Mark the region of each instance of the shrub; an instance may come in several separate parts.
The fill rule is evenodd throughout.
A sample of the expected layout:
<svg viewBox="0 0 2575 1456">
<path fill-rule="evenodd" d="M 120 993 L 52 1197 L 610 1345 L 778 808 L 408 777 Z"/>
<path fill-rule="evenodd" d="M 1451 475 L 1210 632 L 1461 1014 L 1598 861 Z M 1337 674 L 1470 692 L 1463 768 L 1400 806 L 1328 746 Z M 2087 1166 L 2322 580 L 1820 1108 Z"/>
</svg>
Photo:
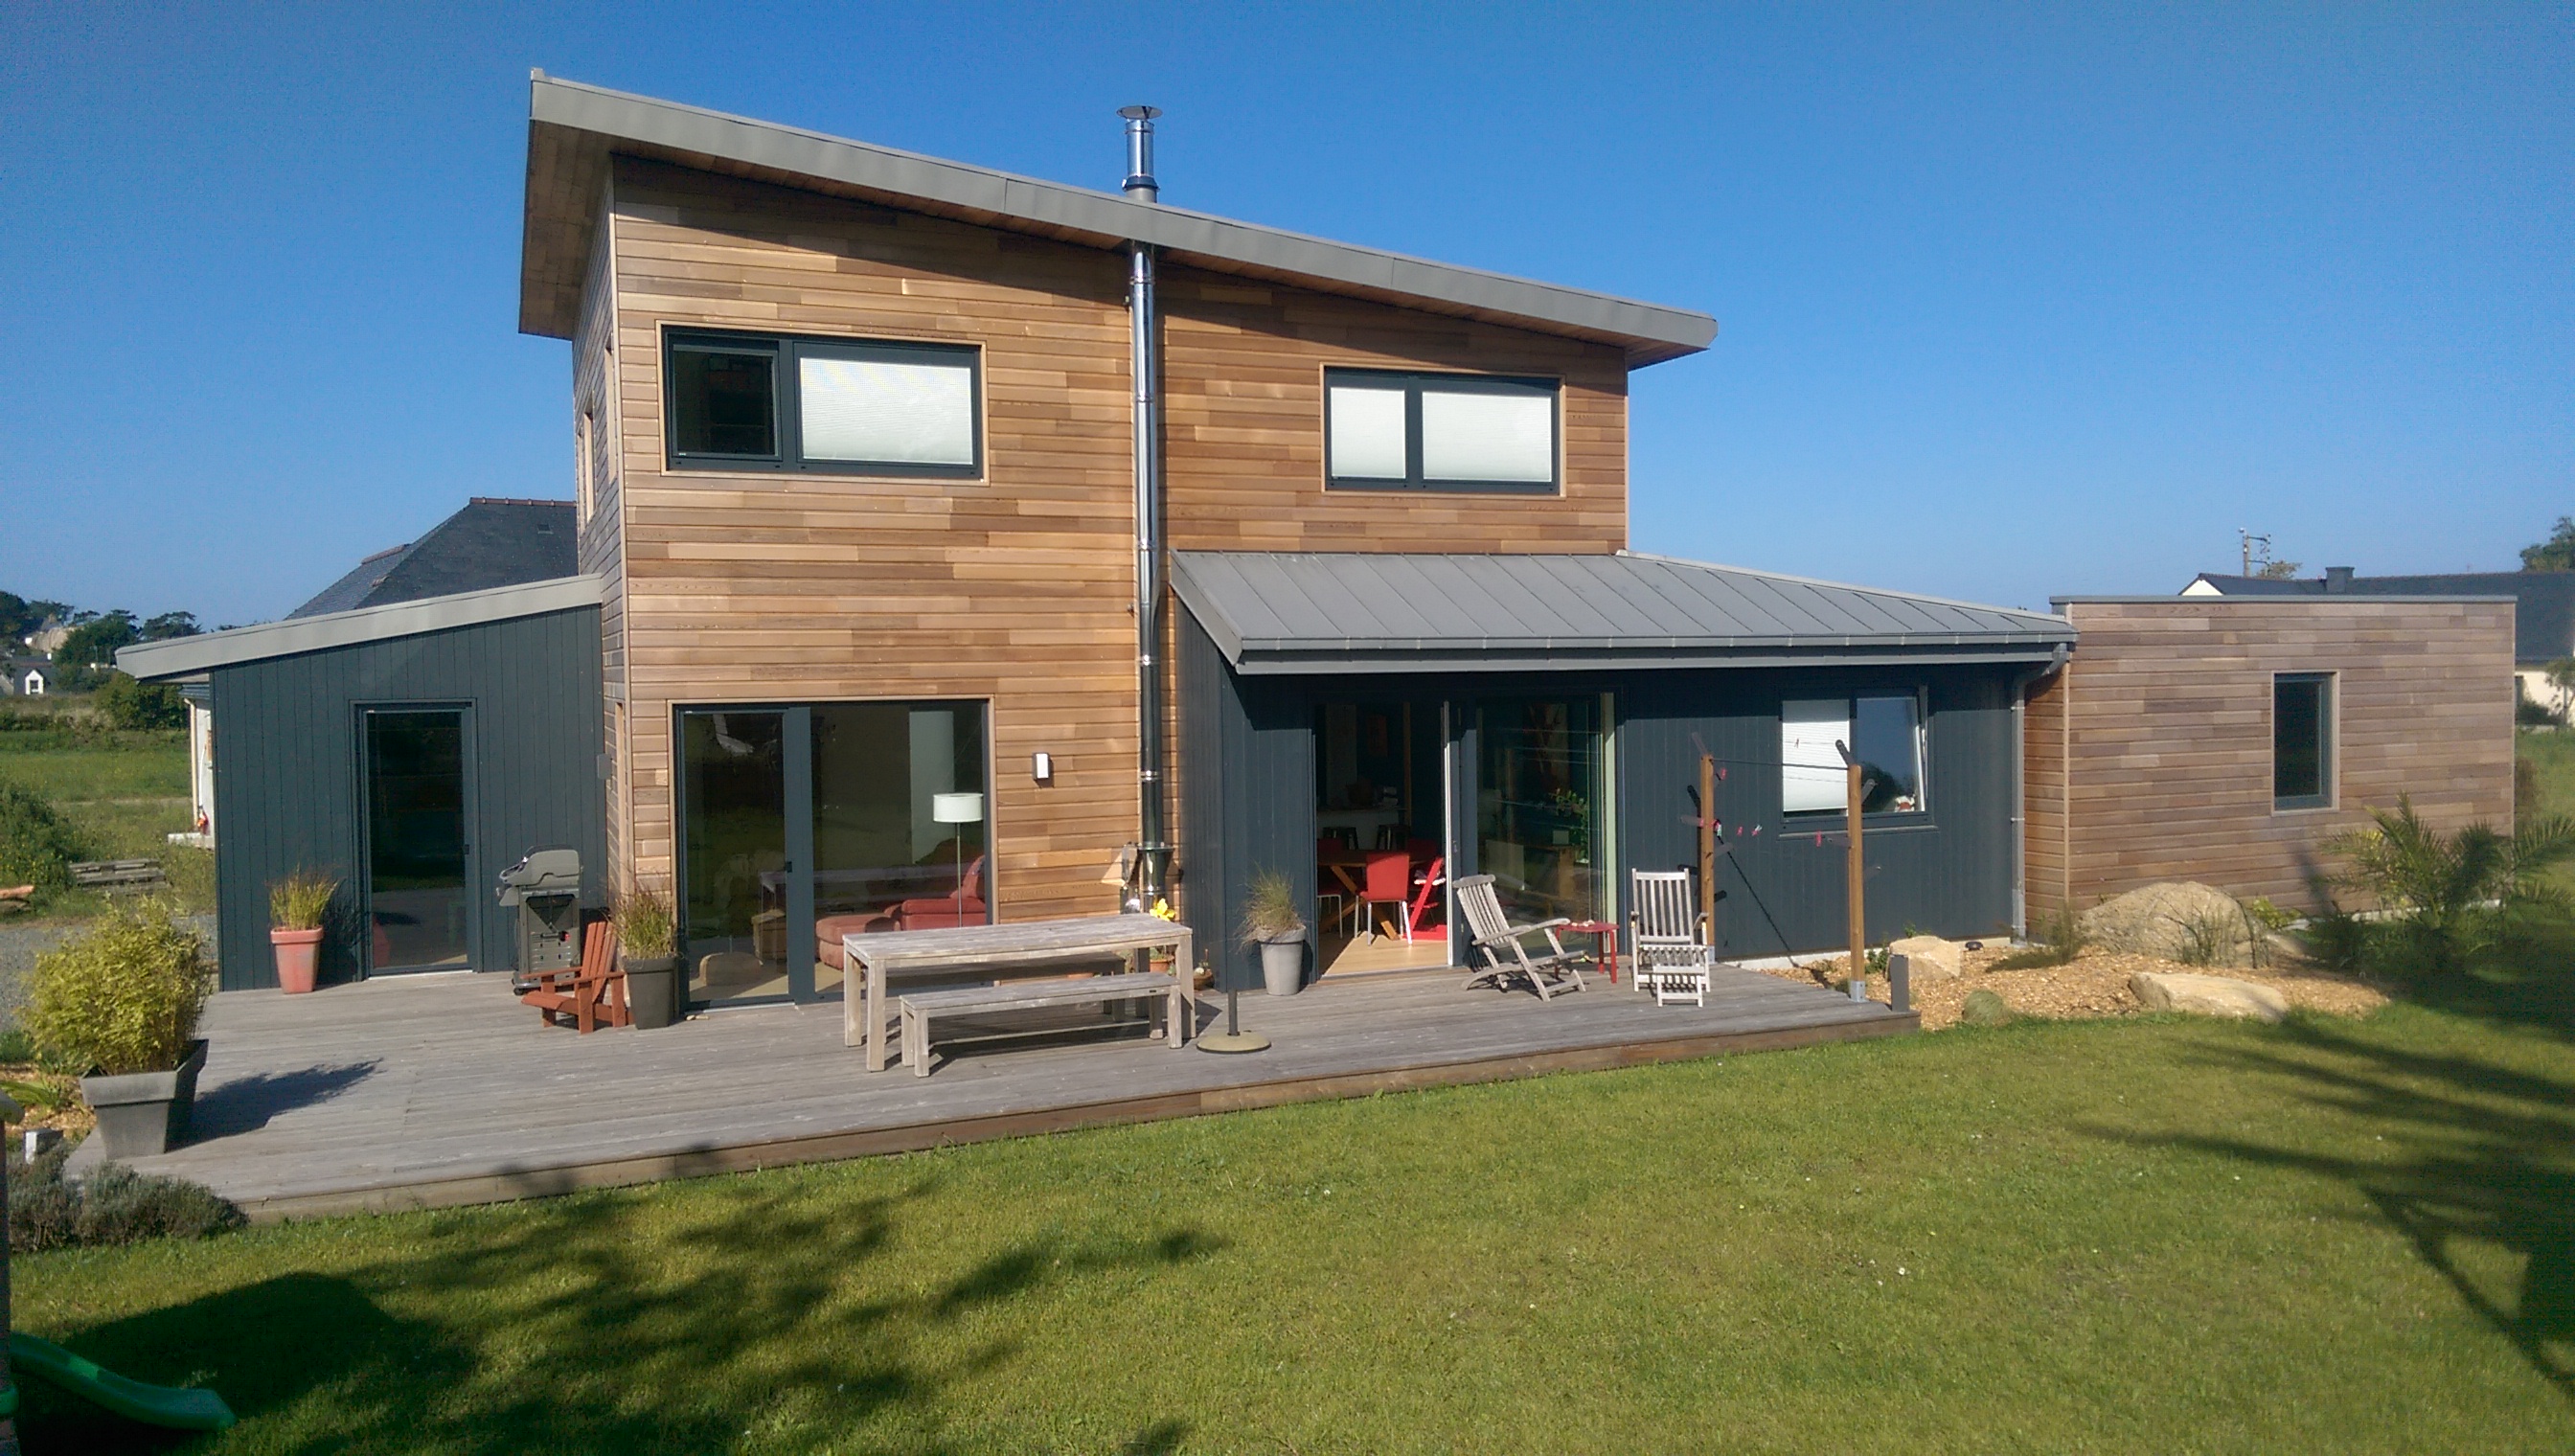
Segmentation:
<svg viewBox="0 0 2575 1456">
<path fill-rule="evenodd" d="M 167 907 L 156 900 L 116 909 L 88 935 L 37 957 L 24 1021 L 41 1056 L 82 1072 L 114 1074 L 171 1069 L 184 1057 L 212 985 L 201 938 L 174 923 Z"/>
<path fill-rule="evenodd" d="M 2349 864 L 2330 883 L 2369 892 L 2390 915 L 2383 922 L 2333 930 L 2350 938 L 2357 956 L 2393 969 L 2452 970 L 2492 940 L 2498 928 L 2497 910 L 2512 904 L 2559 901 L 2563 895 L 2541 880 L 2543 870 L 2575 853 L 2575 819 L 2553 816 L 2528 819 L 2508 838 L 2480 821 L 2446 833 L 2424 823 L 2401 796 L 2397 810 L 2370 809 L 2374 826 L 2339 836 L 2328 846 Z"/>
<path fill-rule="evenodd" d="M 0 777 L 0 885 L 34 884 L 40 893 L 67 889 L 70 884 L 69 864 L 81 857 L 82 846 L 76 834 L 40 793 L 14 781 Z"/>
<path fill-rule="evenodd" d="M 118 1164 L 104 1164 L 75 1186 L 61 1174 L 71 1144 L 64 1142 L 27 1164 L 10 1154 L 8 1211 L 11 1254 L 33 1253 L 58 1248 L 131 1243 L 155 1237 L 197 1238 L 239 1227 L 246 1221 L 238 1208 L 203 1186 L 176 1178 L 142 1174 Z"/>
<path fill-rule="evenodd" d="M 144 684 L 121 672 L 110 672 L 96 692 L 92 702 L 110 726 L 122 729 L 163 729 L 183 728 L 186 722 L 185 701 L 176 689 L 160 684 Z"/>
<path fill-rule="evenodd" d="M 2034 945 L 1998 959 L 1989 969 L 1997 971 L 2028 969 L 2061 965 L 2071 962 L 2080 952 L 2086 942 L 2078 920 L 2070 906 L 2058 908 L 2039 929 Z"/>
<path fill-rule="evenodd" d="M 676 947 L 676 923 L 670 899 L 650 887 L 640 887 L 617 900 L 610 916 L 616 927 L 621 951 L 629 957 L 657 958 L 674 955 Z"/>
<path fill-rule="evenodd" d="M 270 885 L 271 923 L 276 928 L 308 930 L 321 928 L 340 881 L 318 871 L 300 868 Z"/>
</svg>

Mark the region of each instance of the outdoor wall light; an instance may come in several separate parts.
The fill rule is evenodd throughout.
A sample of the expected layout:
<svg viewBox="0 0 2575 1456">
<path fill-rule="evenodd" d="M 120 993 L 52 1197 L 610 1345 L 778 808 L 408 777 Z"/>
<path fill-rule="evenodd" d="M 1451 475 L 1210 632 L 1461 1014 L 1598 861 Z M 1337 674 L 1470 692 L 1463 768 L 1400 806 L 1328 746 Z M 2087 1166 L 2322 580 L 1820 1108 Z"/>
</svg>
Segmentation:
<svg viewBox="0 0 2575 1456">
<path fill-rule="evenodd" d="M 1032 756 L 1032 775 L 1034 780 L 1040 783 L 1050 783 L 1054 774 L 1054 766 L 1052 754 L 1047 751 L 1035 751 Z"/>
</svg>

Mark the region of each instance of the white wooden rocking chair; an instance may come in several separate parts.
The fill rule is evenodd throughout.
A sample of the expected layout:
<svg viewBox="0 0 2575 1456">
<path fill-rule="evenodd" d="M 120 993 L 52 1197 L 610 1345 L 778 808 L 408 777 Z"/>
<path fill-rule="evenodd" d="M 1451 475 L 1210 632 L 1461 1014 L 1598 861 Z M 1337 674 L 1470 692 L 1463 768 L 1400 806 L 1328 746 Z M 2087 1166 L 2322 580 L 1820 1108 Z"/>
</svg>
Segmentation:
<svg viewBox="0 0 2575 1456">
<path fill-rule="evenodd" d="M 1632 976 L 1635 988 L 1653 994 L 1658 1005 L 1687 1004 L 1703 1006 L 1710 981 L 1713 951 L 1706 942 L 1707 918 L 1696 909 L 1689 871 L 1632 871 L 1629 921 Z"/>
<path fill-rule="evenodd" d="M 1567 950 L 1556 935 L 1556 927 L 1572 923 L 1563 916 L 1527 925 L 1510 926 L 1497 900 L 1493 875 L 1486 873 L 1453 880 L 1456 902 L 1466 921 L 1471 941 L 1484 964 L 1464 981 L 1465 989 L 1486 982 L 1503 987 L 1511 977 L 1524 977 L 1542 1001 L 1569 989 L 1586 988 L 1580 965 L 1588 953 Z M 1546 953 L 1532 953 L 1522 937 L 1543 932 L 1549 945 Z"/>
</svg>

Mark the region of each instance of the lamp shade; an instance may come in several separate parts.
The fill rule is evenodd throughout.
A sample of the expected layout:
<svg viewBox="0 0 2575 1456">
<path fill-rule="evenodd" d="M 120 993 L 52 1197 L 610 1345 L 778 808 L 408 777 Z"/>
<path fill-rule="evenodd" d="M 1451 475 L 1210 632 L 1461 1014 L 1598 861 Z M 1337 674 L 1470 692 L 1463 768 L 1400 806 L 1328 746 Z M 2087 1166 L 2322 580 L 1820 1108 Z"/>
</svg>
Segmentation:
<svg viewBox="0 0 2575 1456">
<path fill-rule="evenodd" d="M 979 792 L 943 792 L 934 794 L 933 817 L 936 822 L 954 824 L 979 822 L 984 818 L 983 795 Z"/>
</svg>

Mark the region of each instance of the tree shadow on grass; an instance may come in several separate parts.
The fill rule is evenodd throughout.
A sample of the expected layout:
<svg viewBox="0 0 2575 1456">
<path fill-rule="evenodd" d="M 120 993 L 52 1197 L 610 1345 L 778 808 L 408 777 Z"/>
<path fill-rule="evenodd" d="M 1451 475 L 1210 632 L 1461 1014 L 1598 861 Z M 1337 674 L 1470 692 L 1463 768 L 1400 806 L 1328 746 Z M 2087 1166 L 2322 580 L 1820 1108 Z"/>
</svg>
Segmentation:
<svg viewBox="0 0 2575 1456">
<path fill-rule="evenodd" d="M 64 1344 L 135 1379 L 211 1385 L 241 1414 L 240 1448 L 295 1453 L 361 1451 L 601 1453 L 816 1449 L 838 1443 L 926 1452 L 951 1449 L 943 1431 L 970 1381 L 1006 1367 L 1021 1351 L 1009 1337 L 961 1337 L 955 1326 L 976 1311 L 1097 1273 L 1187 1265 L 1224 1245 L 1191 1228 L 1086 1238 L 1040 1237 L 998 1247 L 953 1278 L 921 1281 L 901 1257 L 905 1219 L 931 1217 L 930 1184 L 885 1197 L 744 1179 L 714 1197 L 623 1193 L 423 1217 L 404 1257 L 338 1273 L 292 1273 L 71 1333 Z M 49 1399 L 28 1409 L 28 1449 L 108 1452 L 177 1450 L 178 1440 Z M 1166 1420 L 1139 1434 L 1141 1450 L 1176 1449 L 1188 1427 Z"/>
<path fill-rule="evenodd" d="M 2201 1060 L 2212 1068 L 2284 1079 L 2304 1097 L 2379 1131 L 2369 1154 L 2356 1155 L 2210 1135 L 2145 1138 L 2104 1128 L 2089 1129 L 2121 1140 L 2195 1149 L 2333 1179 L 2361 1191 L 2474 1312 L 2510 1341 L 2532 1367 L 2570 1401 L 2575 1401 L 2575 1081 L 2465 1055 L 2410 1051 L 2387 1044 L 2366 1031 L 2302 1017 L 2257 1043 L 2212 1048 Z M 2497 1277 L 2495 1268 L 2518 1262 L 2518 1277 Z"/>
</svg>

